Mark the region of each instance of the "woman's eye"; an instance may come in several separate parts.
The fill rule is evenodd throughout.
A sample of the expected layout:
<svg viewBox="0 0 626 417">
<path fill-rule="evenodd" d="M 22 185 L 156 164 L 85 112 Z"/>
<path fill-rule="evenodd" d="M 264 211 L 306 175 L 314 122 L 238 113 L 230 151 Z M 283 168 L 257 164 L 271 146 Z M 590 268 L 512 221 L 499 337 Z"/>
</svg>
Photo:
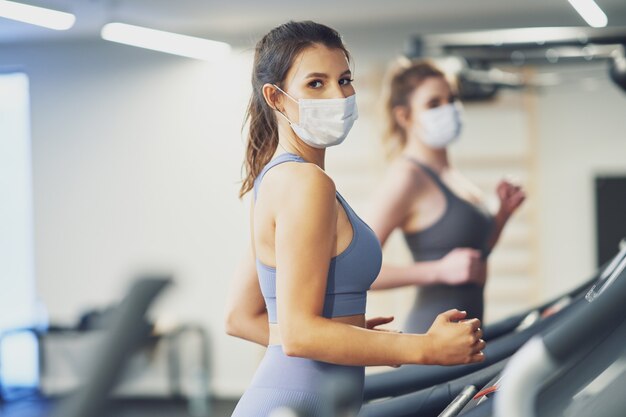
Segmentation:
<svg viewBox="0 0 626 417">
<path fill-rule="evenodd" d="M 342 85 L 343 86 L 353 84 L 351 83 L 355 80 L 351 78 L 345 78 L 340 80 L 340 85 Z"/>
<path fill-rule="evenodd" d="M 321 81 L 322 80 L 314 80 L 310 82 L 309 83 L 308 85 L 313 88 L 319 88 L 323 85 Z"/>
</svg>

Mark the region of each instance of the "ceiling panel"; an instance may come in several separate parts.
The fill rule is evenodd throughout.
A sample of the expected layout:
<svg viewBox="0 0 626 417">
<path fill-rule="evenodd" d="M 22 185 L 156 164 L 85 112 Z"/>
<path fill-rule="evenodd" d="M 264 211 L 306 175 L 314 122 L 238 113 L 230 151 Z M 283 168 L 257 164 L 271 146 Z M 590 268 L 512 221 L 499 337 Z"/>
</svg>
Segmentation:
<svg viewBox="0 0 626 417">
<path fill-rule="evenodd" d="M 254 38 L 274 26 L 291 19 L 311 19 L 331 25 L 341 31 L 376 30 L 400 30 L 416 33 L 533 26 L 570 26 L 585 25 L 566 0 L 384 0 L 318 0 L 314 2 L 307 0 L 231 0 L 227 1 L 203 0 L 29 0 L 23 2 L 75 13 L 77 18 L 76 26 L 67 31 L 58 32 L 0 18 L 0 44 L 39 41 L 56 41 L 97 38 L 102 24 L 114 20 L 214 38 L 235 39 L 245 39 Z M 626 0 L 596 0 L 609 17 L 609 26 L 626 26 Z"/>
</svg>

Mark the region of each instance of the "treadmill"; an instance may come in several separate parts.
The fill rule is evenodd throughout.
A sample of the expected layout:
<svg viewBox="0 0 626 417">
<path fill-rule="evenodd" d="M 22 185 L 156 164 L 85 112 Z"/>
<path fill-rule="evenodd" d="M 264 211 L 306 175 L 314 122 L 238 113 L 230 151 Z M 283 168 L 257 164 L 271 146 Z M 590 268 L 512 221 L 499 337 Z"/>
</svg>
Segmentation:
<svg viewBox="0 0 626 417">
<path fill-rule="evenodd" d="M 107 330 L 106 338 L 93 355 L 92 367 L 87 374 L 87 379 L 81 388 L 61 402 L 52 412 L 52 417 L 95 417 L 103 415 L 107 410 L 108 395 L 119 377 L 125 363 L 130 356 L 149 336 L 151 328 L 144 316 L 149 306 L 158 294 L 167 286 L 171 284 L 172 280 L 169 276 L 152 276 L 138 279 L 131 287 L 126 296 L 116 310 L 111 325 Z"/>
<path fill-rule="evenodd" d="M 504 417 L 517 417 L 596 416 L 624 416 L 626 402 L 623 385 L 615 385 L 626 380 L 626 311 L 623 304 L 626 299 L 626 257 L 618 263 L 612 274 L 592 287 L 570 315 L 544 334 L 535 336 L 510 359 L 503 372 L 488 383 L 475 395 L 453 410 L 445 410 L 440 417 Z M 590 398 L 578 395 L 597 377 L 610 368 L 618 368 L 618 374 L 605 389 Z"/>
<path fill-rule="evenodd" d="M 616 256 L 594 275 L 594 279 L 572 290 L 570 294 L 575 295 L 571 302 L 552 314 L 517 332 L 513 331 L 500 336 L 488 343 L 484 351 L 486 359 L 480 363 L 465 365 L 448 366 L 426 365 L 404 365 L 398 369 L 390 371 L 366 376 L 364 391 L 364 401 L 366 402 L 378 399 L 401 396 L 434 387 L 489 367 L 509 357 L 535 335 L 548 329 L 553 323 L 558 322 L 573 311 L 577 305 L 584 301 L 585 291 L 595 282 L 604 282 L 626 257 L 626 242 L 622 241 L 620 250 Z M 372 407 L 382 408 L 381 404 L 375 406 L 373 402 Z M 546 307 L 552 303 L 546 303 Z M 363 408 L 369 408 L 368 404 Z M 562 296 L 555 299 L 559 300 Z"/>
</svg>

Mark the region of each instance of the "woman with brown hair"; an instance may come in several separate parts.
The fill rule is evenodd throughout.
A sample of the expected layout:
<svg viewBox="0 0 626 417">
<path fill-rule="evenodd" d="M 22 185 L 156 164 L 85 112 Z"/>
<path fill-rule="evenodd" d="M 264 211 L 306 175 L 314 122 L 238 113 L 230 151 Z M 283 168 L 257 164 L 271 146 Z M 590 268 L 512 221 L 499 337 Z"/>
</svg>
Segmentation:
<svg viewBox="0 0 626 417">
<path fill-rule="evenodd" d="M 415 262 L 409 266 L 400 267 L 384 264 L 371 289 L 380 289 L 407 286 L 419 286 L 416 300 L 404 326 L 405 331 L 420 333 L 426 331 L 437 314 L 452 308 L 468 311 L 468 316 L 483 319 L 483 290 L 487 275 L 487 259 L 507 221 L 525 199 L 525 194 L 520 187 L 503 180 L 498 185 L 496 190 L 500 201 L 499 211 L 494 216 L 485 209 L 480 190 L 453 168 L 448 157 L 448 146 L 459 139 L 462 122 L 462 109 L 453 83 L 449 81 L 441 70 L 428 61 L 410 61 L 403 58 L 392 68 L 385 105 L 387 124 L 385 140 L 393 158 L 384 183 L 373 199 L 373 212 L 368 221 L 383 245 L 394 229 L 401 229 Z"/>
<path fill-rule="evenodd" d="M 312 22 L 289 22 L 272 30 L 259 41 L 256 47 L 252 78 L 252 94 L 247 115 L 249 130 L 245 164 L 246 172 L 240 196 L 252 190 L 251 213 L 251 246 L 236 274 L 226 325 L 229 334 L 266 346 L 267 350 L 250 386 L 239 401 L 233 417 L 265 417 L 275 408 L 285 406 L 302 410 L 309 416 L 319 416 L 324 403 L 322 391 L 332 375 L 343 374 L 362 392 L 365 365 L 432 364 L 453 364 L 483 361 L 480 321 L 466 318 L 465 312 L 453 310 L 441 314 L 425 334 L 405 334 L 376 330 L 375 326 L 389 322 L 390 318 L 365 319 L 366 292 L 379 272 L 382 256 L 379 242 L 372 230 L 361 220 L 335 188 L 335 184 L 324 170 L 325 148 L 341 144 L 358 115 L 348 53 L 338 33 L 329 27 Z"/>
</svg>

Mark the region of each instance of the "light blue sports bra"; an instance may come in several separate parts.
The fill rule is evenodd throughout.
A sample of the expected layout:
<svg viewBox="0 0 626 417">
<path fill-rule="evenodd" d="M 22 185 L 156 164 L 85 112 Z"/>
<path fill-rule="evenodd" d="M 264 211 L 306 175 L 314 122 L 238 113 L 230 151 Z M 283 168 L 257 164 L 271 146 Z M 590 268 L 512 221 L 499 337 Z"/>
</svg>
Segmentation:
<svg viewBox="0 0 626 417">
<path fill-rule="evenodd" d="M 328 318 L 353 315 L 364 314 L 366 305 L 366 293 L 378 275 L 382 264 L 382 256 L 381 245 L 373 231 L 356 214 L 337 191 L 337 198 L 345 211 L 353 229 L 353 237 L 348 247 L 341 253 L 331 259 L 329 267 L 323 312 L 323 316 Z M 270 323 L 277 323 L 276 294 L 276 268 L 264 264 L 256 258 L 256 267 L 261 290 L 264 297 Z M 276 157 L 266 165 L 256 179 L 254 185 L 254 195 L 256 200 L 258 188 L 265 174 L 273 167 L 285 162 L 298 162 L 305 163 L 306 161 L 296 154 L 285 153 Z"/>
</svg>

